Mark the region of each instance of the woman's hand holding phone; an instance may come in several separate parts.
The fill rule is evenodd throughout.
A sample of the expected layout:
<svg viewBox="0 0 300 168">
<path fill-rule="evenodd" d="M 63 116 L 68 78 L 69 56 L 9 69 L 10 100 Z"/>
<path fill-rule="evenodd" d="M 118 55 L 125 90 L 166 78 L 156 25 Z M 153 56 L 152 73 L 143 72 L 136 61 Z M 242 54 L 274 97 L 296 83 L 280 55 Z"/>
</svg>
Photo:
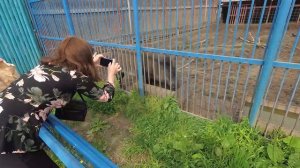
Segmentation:
<svg viewBox="0 0 300 168">
<path fill-rule="evenodd" d="M 119 66 L 119 62 L 118 64 L 115 59 L 109 59 L 105 58 L 102 54 L 97 54 L 96 52 L 93 56 L 93 62 L 98 66 L 102 64 L 102 66 L 107 66 L 108 74 L 108 82 L 111 82 L 109 83 L 114 84 L 114 79 L 116 74 L 122 69 L 120 65 Z"/>
<path fill-rule="evenodd" d="M 108 69 L 108 82 L 111 82 L 109 83 L 114 84 L 114 79 L 116 74 L 120 71 L 121 71 L 122 68 L 121 67 L 119 64 L 119 63 L 116 62 L 114 58 L 110 64 L 109 62 Z"/>
<path fill-rule="evenodd" d="M 106 58 L 101 54 L 94 53 L 93 57 L 93 61 L 96 66 L 102 65 L 100 66 L 108 67 L 109 64 L 113 62 L 111 61 L 113 60 Z"/>
<path fill-rule="evenodd" d="M 108 69 L 108 74 L 111 75 L 116 75 L 120 70 L 121 72 L 121 65 L 120 67 L 119 63 L 116 62 L 114 58 L 110 64 L 109 62 Z"/>
<path fill-rule="evenodd" d="M 96 66 L 99 66 L 100 64 L 100 60 L 105 57 L 101 54 L 99 54 L 95 52 L 93 55 L 93 61 Z"/>
</svg>

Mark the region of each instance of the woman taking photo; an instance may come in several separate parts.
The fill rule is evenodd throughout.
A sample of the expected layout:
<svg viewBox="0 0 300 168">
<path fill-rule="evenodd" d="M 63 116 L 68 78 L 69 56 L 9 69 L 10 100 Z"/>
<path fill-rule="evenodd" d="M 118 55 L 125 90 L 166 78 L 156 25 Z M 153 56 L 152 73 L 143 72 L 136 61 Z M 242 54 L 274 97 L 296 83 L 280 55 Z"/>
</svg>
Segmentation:
<svg viewBox="0 0 300 168">
<path fill-rule="evenodd" d="M 103 55 L 94 55 L 93 47 L 83 40 L 76 37 L 68 37 L 61 42 L 53 55 L 41 58 L 41 64 L 28 72 L 15 81 L 0 94 L 0 161 L 1 167 L 44 167 L 57 167 L 45 153 L 42 149 L 44 145 L 38 136 L 39 130 L 42 124 L 47 118 L 52 109 L 62 107 L 68 103 L 76 92 L 84 95 L 96 101 L 105 102 L 111 101 L 114 95 L 114 80 L 115 76 L 121 69 L 120 65 L 113 60 L 108 67 L 107 81 L 103 88 L 100 88 L 94 83 L 100 80 L 97 74 L 96 66 L 100 65 L 100 60 Z"/>
</svg>

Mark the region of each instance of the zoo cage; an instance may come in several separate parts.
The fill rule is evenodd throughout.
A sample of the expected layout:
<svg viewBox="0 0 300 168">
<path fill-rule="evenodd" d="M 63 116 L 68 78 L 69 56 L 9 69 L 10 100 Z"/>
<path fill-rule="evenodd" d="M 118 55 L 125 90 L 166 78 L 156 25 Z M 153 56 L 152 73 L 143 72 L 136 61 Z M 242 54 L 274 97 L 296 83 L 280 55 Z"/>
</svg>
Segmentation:
<svg viewBox="0 0 300 168">
<path fill-rule="evenodd" d="M 65 36 L 74 35 L 84 38 L 94 45 L 97 51 L 108 57 L 114 57 L 121 63 L 125 76 L 120 80 L 122 88 L 129 91 L 135 88 L 139 89 L 141 94 L 153 94 L 159 96 L 171 95 L 175 97 L 183 110 L 195 115 L 211 119 L 221 115 L 228 115 L 238 122 L 242 117 L 250 115 L 251 125 L 258 125 L 265 131 L 279 127 L 291 133 L 299 133 L 299 98 L 298 93 L 299 67 L 300 67 L 298 58 L 294 56 L 299 52 L 299 19 L 298 1 L 292 0 L 274 2 L 266 0 L 259 1 L 255 0 L 244 1 L 228 0 L 140 0 L 90 0 L 86 1 L 66 0 L 33 0 L 28 1 L 30 12 L 39 41 L 45 55 L 50 53 Z M 247 13 L 243 8 L 247 3 Z M 229 7 L 225 14 L 224 6 Z M 102 75 L 106 74 L 103 68 Z"/>
<path fill-rule="evenodd" d="M 300 97 L 299 89 L 300 71 L 299 56 L 300 52 L 299 39 L 300 35 L 299 18 L 299 0 L 280 0 L 276 1 L 260 0 L 166 0 L 27 0 L 28 9 L 39 45 L 44 55 L 50 54 L 57 45 L 67 36 L 76 36 L 86 39 L 99 52 L 110 58 L 116 58 L 123 68 L 124 77 L 120 79 L 122 89 L 129 91 L 133 89 L 138 89 L 141 95 L 150 94 L 161 96 L 175 96 L 182 110 L 194 115 L 209 119 L 214 119 L 220 116 L 229 116 L 236 121 L 249 116 L 251 125 L 259 127 L 264 132 L 274 129 L 280 128 L 290 134 L 300 135 L 300 126 L 298 122 L 300 118 Z M 100 70 L 101 75 L 105 75 L 105 69 Z"/>
</svg>

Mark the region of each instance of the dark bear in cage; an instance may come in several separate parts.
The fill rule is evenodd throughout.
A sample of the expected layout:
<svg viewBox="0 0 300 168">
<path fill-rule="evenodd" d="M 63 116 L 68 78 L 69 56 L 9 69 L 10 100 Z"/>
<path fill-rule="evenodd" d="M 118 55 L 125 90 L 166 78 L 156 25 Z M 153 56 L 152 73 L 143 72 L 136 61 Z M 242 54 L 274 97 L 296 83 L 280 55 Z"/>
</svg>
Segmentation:
<svg viewBox="0 0 300 168">
<path fill-rule="evenodd" d="M 178 88 L 179 88 L 179 82 L 177 82 L 175 56 L 166 55 L 158 54 L 148 54 L 150 55 L 145 54 L 143 58 L 143 75 L 145 83 L 163 88 L 174 91 Z"/>
<path fill-rule="evenodd" d="M 178 79 L 176 69 L 176 57 L 174 56 L 164 54 L 150 53 L 143 52 L 141 55 L 142 59 L 142 68 L 143 80 L 144 84 L 148 84 L 172 91 L 176 91 L 180 86 L 180 82 L 176 79 Z M 120 87 L 126 90 L 130 91 L 137 81 L 135 81 L 137 78 L 137 71 L 136 52 L 129 50 L 119 50 L 111 48 L 106 51 L 102 52 L 106 57 L 111 58 L 116 58 L 120 64 L 122 68 L 122 72 L 117 74 L 117 78 L 120 84 Z"/>
</svg>

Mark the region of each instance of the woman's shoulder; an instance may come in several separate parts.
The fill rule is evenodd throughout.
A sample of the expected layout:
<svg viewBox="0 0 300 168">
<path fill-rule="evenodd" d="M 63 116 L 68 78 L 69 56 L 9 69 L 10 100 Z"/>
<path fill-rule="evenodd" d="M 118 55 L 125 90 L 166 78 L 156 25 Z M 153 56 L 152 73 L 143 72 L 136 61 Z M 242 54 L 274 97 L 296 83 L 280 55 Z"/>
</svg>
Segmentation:
<svg viewBox="0 0 300 168">
<path fill-rule="evenodd" d="M 23 75 L 22 74 L 23 78 L 32 79 L 33 79 L 38 82 L 45 82 L 50 80 L 59 81 L 59 80 L 62 76 L 66 76 L 66 74 L 69 74 L 69 71 L 60 66 L 52 65 L 45 65 L 39 64 L 41 65 L 38 65 L 32 69 L 27 73 Z"/>
<path fill-rule="evenodd" d="M 31 70 L 30 71 L 27 75 L 30 79 L 30 77 L 34 77 L 39 81 L 44 81 L 51 78 L 56 81 L 58 81 L 62 78 L 67 78 L 73 80 L 81 79 L 88 80 L 88 81 L 93 80 L 88 76 L 87 76 L 80 72 L 80 71 L 57 65 L 39 65 L 37 66 Z"/>
<path fill-rule="evenodd" d="M 57 65 L 45 65 L 42 64 L 38 65 L 29 71 L 28 74 L 37 72 L 42 73 L 51 73 L 49 74 L 58 73 L 65 73 L 69 74 L 74 72 L 78 73 L 77 72 L 76 70 L 71 70 L 66 67 L 61 66 Z"/>
</svg>

